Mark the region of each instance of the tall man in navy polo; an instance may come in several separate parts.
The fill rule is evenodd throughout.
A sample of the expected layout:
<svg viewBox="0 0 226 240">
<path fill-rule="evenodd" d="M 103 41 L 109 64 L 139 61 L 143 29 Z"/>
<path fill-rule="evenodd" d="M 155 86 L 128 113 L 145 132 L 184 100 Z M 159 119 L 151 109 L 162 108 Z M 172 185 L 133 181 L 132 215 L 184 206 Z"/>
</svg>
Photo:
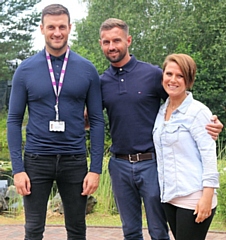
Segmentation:
<svg viewBox="0 0 226 240">
<path fill-rule="evenodd" d="M 156 66 L 143 62 L 139 61 L 132 55 L 130 55 L 128 49 L 131 44 L 132 40 L 126 23 L 118 19 L 111 18 L 103 22 L 100 28 L 100 44 L 104 54 L 111 63 L 111 65 L 101 76 L 103 105 L 106 109 L 109 120 L 112 143 L 110 150 L 112 154 L 109 164 L 109 168 L 115 200 L 119 211 L 123 227 L 124 240 L 143 240 L 142 229 L 142 219 L 141 204 L 143 199 L 148 224 L 149 234 L 153 240 L 161 240 L 169 239 L 166 219 L 160 201 L 160 196 L 157 173 L 156 159 L 152 136 L 152 132 L 156 116 L 159 109 L 161 100 L 165 100 L 168 97 L 161 84 L 162 76 L 162 70 Z M 214 130 L 213 123 L 209 128 L 214 131 L 216 137 L 221 130 L 222 124 L 218 121 Z"/>
<path fill-rule="evenodd" d="M 25 215 L 25 240 L 41 240 L 45 229 L 47 205 L 52 186 L 55 180 L 64 206 L 65 227 L 67 231 L 67 240 L 86 240 L 86 225 L 85 221 L 87 197 L 97 189 L 102 168 L 104 141 L 104 123 L 99 75 L 92 63 L 69 49 L 68 44 L 68 39 L 71 29 L 70 14 L 67 8 L 59 4 L 52 4 L 43 8 L 40 29 L 45 39 L 45 49 L 23 61 L 17 69 L 13 78 L 11 91 L 7 126 L 8 132 L 8 141 L 14 178 L 14 184 L 18 193 L 23 196 Z M 85 107 L 88 113 L 90 126 L 91 146 L 90 156 L 91 160 L 89 170 L 87 164 L 86 133 L 84 127 L 84 111 Z M 26 107 L 28 108 L 28 123 L 26 127 L 26 142 L 23 150 L 22 146 L 22 125 Z"/>
</svg>

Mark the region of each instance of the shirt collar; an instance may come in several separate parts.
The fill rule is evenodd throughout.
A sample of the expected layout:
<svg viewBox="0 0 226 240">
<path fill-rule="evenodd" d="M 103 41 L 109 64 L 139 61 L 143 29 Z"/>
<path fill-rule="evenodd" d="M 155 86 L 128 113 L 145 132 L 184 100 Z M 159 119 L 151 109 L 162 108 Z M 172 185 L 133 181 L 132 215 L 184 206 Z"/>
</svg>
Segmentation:
<svg viewBox="0 0 226 240">
<path fill-rule="evenodd" d="M 187 96 L 182 103 L 177 109 L 177 111 L 181 112 L 181 113 L 185 114 L 188 108 L 193 100 L 193 94 L 191 92 L 187 91 L 188 96 L 187 94 Z M 169 98 L 167 98 L 165 105 L 164 111 L 166 111 L 166 109 L 169 103 Z"/>
<path fill-rule="evenodd" d="M 114 76 L 115 75 L 117 74 L 119 70 L 127 72 L 131 72 L 136 65 L 137 63 L 137 61 L 134 55 L 130 55 L 131 57 L 129 61 L 130 62 L 127 62 L 124 66 L 120 67 L 115 67 L 111 65 L 110 68 L 110 70 Z"/>
<path fill-rule="evenodd" d="M 51 62 L 52 61 L 54 61 L 59 60 L 63 62 L 65 57 L 65 54 L 67 53 L 65 53 L 60 56 L 56 57 L 52 55 L 50 55 Z"/>
</svg>

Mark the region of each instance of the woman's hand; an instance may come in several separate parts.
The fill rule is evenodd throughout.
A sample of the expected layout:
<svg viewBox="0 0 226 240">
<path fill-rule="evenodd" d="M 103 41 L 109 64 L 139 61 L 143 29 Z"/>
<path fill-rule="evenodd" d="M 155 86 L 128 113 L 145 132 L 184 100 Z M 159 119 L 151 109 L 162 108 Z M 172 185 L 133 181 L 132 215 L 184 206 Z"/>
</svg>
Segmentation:
<svg viewBox="0 0 226 240">
<path fill-rule="evenodd" d="M 204 188 L 203 190 L 203 194 L 199 201 L 198 202 L 195 209 L 194 214 L 195 216 L 197 213 L 197 216 L 195 220 L 195 222 L 199 223 L 202 222 L 210 216 L 212 212 L 212 200 L 214 192 L 214 189 L 212 188 Z"/>
</svg>

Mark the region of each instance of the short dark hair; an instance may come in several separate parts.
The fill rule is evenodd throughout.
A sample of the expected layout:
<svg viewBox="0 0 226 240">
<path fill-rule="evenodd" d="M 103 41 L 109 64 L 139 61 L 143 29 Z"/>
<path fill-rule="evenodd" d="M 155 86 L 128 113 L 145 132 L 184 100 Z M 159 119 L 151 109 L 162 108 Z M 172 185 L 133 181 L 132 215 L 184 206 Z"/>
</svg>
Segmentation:
<svg viewBox="0 0 226 240">
<path fill-rule="evenodd" d="M 113 28 L 117 27 L 121 29 L 127 34 L 129 34 L 129 28 L 127 24 L 123 20 L 115 18 L 110 18 L 106 20 L 101 24 L 101 26 L 99 32 L 100 36 L 101 34 L 101 32 L 105 30 L 111 30 Z"/>
<path fill-rule="evenodd" d="M 44 16 L 49 14 L 50 15 L 57 15 L 66 14 L 68 17 L 68 21 L 70 25 L 70 14 L 67 8 L 60 4 L 53 4 L 46 6 L 42 11 L 42 15 L 41 20 L 43 25 L 43 22 Z"/>
</svg>

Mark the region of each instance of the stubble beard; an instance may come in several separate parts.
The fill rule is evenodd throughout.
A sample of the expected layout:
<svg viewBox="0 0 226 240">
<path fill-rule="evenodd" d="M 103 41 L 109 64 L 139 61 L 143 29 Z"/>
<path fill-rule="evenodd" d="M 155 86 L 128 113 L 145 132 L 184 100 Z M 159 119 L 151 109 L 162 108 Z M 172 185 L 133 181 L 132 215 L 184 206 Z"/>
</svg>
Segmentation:
<svg viewBox="0 0 226 240">
<path fill-rule="evenodd" d="M 54 51 L 59 51 L 65 48 L 66 45 L 67 47 L 67 41 L 64 41 L 62 45 L 57 47 L 54 47 L 50 42 L 46 42 L 46 43 L 50 49 L 52 49 Z"/>
<path fill-rule="evenodd" d="M 112 63 L 117 63 L 124 59 L 124 58 L 126 55 L 126 51 L 124 52 L 119 52 L 119 53 L 118 57 L 115 58 L 108 55 L 105 55 L 108 60 Z"/>
</svg>

